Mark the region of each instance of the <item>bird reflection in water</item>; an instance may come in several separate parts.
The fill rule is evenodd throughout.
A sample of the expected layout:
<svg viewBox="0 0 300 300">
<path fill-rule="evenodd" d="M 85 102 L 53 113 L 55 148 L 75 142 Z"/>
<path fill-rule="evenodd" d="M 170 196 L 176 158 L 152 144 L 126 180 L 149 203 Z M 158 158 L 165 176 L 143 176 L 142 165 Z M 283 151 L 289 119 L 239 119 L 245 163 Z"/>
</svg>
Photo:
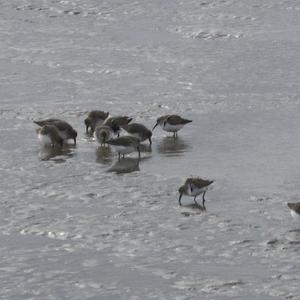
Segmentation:
<svg viewBox="0 0 300 300">
<path fill-rule="evenodd" d="M 118 160 L 111 166 L 108 171 L 110 172 L 114 172 L 118 174 L 123 173 L 128 173 L 141 170 L 140 169 L 139 167 L 140 159 L 138 158 L 133 158 L 125 157 L 124 159 Z"/>
<path fill-rule="evenodd" d="M 158 152 L 162 154 L 165 154 L 169 156 L 178 156 L 186 152 L 190 147 L 190 145 L 186 143 L 185 142 L 182 138 L 179 137 L 175 139 L 176 138 L 170 137 L 164 137 L 158 146 Z"/>
<path fill-rule="evenodd" d="M 190 216 L 203 214 L 204 211 L 203 210 L 200 206 L 194 203 L 192 203 L 184 205 L 184 207 L 181 207 L 182 212 L 181 213 L 183 216 L 188 217 Z"/>
<path fill-rule="evenodd" d="M 59 163 L 62 162 L 67 161 L 65 160 L 74 156 L 74 150 L 76 147 L 76 145 L 68 144 L 64 144 L 63 147 L 59 147 L 43 146 L 40 150 L 38 155 L 40 160 L 45 161 L 51 160 Z"/>
<path fill-rule="evenodd" d="M 152 149 L 151 144 L 140 144 L 140 152 L 143 153 L 151 153 L 152 151 Z"/>
<path fill-rule="evenodd" d="M 147 157 L 139 158 L 127 158 L 125 157 L 116 162 L 109 170 L 109 171 L 119 173 L 127 173 L 140 170 L 139 169 L 139 163 L 143 158 L 143 160 L 148 158 Z M 97 148 L 96 153 L 96 161 L 97 163 L 106 164 L 111 164 L 113 160 L 114 156 L 114 154 L 111 147 L 110 146 L 102 145 Z M 148 145 L 140 144 L 140 151 L 143 153 L 150 153 L 152 152 L 151 145 Z"/>
<path fill-rule="evenodd" d="M 113 160 L 113 152 L 111 148 L 111 147 L 104 145 L 100 146 L 96 149 L 96 161 L 97 163 L 106 164 L 110 164 Z"/>
</svg>

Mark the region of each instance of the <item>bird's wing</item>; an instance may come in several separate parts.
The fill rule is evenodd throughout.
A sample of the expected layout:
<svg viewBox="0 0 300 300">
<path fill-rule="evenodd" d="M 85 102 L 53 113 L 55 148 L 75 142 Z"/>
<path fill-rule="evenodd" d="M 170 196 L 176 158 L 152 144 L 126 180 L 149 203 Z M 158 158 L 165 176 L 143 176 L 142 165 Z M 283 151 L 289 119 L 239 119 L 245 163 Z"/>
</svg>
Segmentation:
<svg viewBox="0 0 300 300">
<path fill-rule="evenodd" d="M 187 179 L 189 180 L 189 184 L 192 186 L 199 188 L 207 187 L 208 186 L 212 183 L 214 182 L 210 180 L 206 180 L 199 178 L 189 178 L 191 179 Z"/>
<path fill-rule="evenodd" d="M 181 124 L 182 118 L 180 116 L 176 115 L 171 115 L 167 117 L 166 120 L 170 125 L 176 125 Z"/>
</svg>

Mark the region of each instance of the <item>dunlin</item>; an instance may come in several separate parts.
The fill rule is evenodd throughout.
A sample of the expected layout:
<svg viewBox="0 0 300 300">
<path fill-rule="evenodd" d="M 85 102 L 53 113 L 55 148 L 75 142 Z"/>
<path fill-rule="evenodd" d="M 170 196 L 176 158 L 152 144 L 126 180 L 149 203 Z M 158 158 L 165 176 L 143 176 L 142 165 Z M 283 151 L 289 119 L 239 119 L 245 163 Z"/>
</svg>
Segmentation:
<svg viewBox="0 0 300 300">
<path fill-rule="evenodd" d="M 208 189 L 209 185 L 210 185 L 214 182 L 210 180 L 206 180 L 199 178 L 188 178 L 185 182 L 179 189 L 180 196 L 179 197 L 179 205 L 181 205 L 181 201 L 182 195 L 185 195 L 194 197 L 194 201 L 201 209 L 205 210 L 205 197 L 204 199 L 205 194 Z M 196 197 L 201 194 L 203 194 L 202 199 L 202 206 L 198 204 L 197 200 L 196 202 Z"/>
<path fill-rule="evenodd" d="M 191 120 L 185 119 L 177 115 L 165 115 L 158 118 L 157 121 L 152 130 L 153 131 L 157 125 L 161 126 L 163 130 L 168 132 L 172 132 L 174 133 L 174 137 L 177 136 L 177 132 L 185 125 L 193 121 Z"/>
<path fill-rule="evenodd" d="M 114 133 L 113 129 L 109 126 L 105 125 L 98 125 L 95 130 L 94 135 L 96 139 L 100 144 L 101 145 L 105 144 L 105 143 L 113 137 Z"/>
<path fill-rule="evenodd" d="M 148 139 L 151 146 L 152 142 L 152 139 L 151 141 L 152 134 L 151 130 L 150 130 L 142 124 L 136 123 L 130 123 L 132 124 L 128 124 L 121 126 L 121 127 L 131 135 L 136 137 L 142 142 Z"/>
<path fill-rule="evenodd" d="M 294 219 L 295 220 L 298 222 L 300 222 L 300 202 L 296 202 L 298 203 L 289 203 L 287 204 L 290 210 L 291 215 Z"/>
<path fill-rule="evenodd" d="M 121 130 L 121 127 L 128 124 L 132 121 L 132 118 L 125 116 L 117 116 L 115 117 L 111 117 L 107 118 L 103 124 L 104 125 L 110 126 L 113 130 L 116 136 L 117 134 L 118 138 Z"/>
<path fill-rule="evenodd" d="M 108 118 L 109 114 L 109 112 L 107 112 L 95 110 L 96 111 L 91 111 L 89 112 L 87 117 L 84 121 L 84 122 L 86 126 L 86 132 L 88 133 L 90 127 L 91 129 L 91 133 L 94 133 L 96 126 L 100 125 Z"/>
<path fill-rule="evenodd" d="M 113 147 L 116 152 L 118 152 L 119 159 L 119 161 L 122 153 L 124 159 L 125 154 L 132 153 L 130 152 L 138 151 L 139 156 L 140 158 L 140 150 L 139 139 L 135 137 L 131 136 L 123 136 L 113 139 L 107 141 L 107 143 Z"/>
<path fill-rule="evenodd" d="M 51 125 L 56 126 L 57 129 L 60 136 L 63 140 L 73 139 L 74 140 L 74 144 L 76 144 L 77 132 L 78 131 L 74 130 L 72 126 L 68 123 L 64 121 L 57 119 L 45 119 L 47 120 L 34 121 L 37 125 L 42 126 L 47 125 Z"/>
<path fill-rule="evenodd" d="M 51 145 L 49 146 L 54 147 L 57 145 L 63 146 L 63 140 L 60 136 L 56 126 L 50 125 L 45 125 L 37 129 L 38 137 L 42 145 L 46 146 L 47 145 Z"/>
</svg>

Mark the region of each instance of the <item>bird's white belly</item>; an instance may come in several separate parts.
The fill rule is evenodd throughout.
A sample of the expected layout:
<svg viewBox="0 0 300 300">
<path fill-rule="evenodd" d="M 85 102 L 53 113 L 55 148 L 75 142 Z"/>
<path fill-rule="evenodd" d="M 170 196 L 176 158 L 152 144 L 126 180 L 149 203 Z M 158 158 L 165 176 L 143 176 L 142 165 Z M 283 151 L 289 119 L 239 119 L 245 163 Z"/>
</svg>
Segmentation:
<svg viewBox="0 0 300 300">
<path fill-rule="evenodd" d="M 51 139 L 48 135 L 38 134 L 38 138 L 39 140 L 41 145 L 50 145 L 52 144 L 52 140 Z"/>
<path fill-rule="evenodd" d="M 297 214 L 295 211 L 291 210 L 290 209 L 291 215 L 295 221 L 300 222 L 300 214 Z"/>
<path fill-rule="evenodd" d="M 58 132 L 60 137 L 64 140 L 67 140 L 68 138 L 67 133 L 64 131 L 59 130 Z"/>
<path fill-rule="evenodd" d="M 129 146 L 130 147 L 122 146 L 118 146 L 114 145 L 112 146 L 115 151 L 120 153 L 123 154 L 128 154 L 134 151 L 135 150 L 134 148 Z"/>
<path fill-rule="evenodd" d="M 187 194 L 190 196 L 194 196 L 198 195 L 207 191 L 208 187 L 198 188 L 193 187 L 193 189 L 189 188 L 187 191 Z"/>
<path fill-rule="evenodd" d="M 171 125 L 167 123 L 163 126 L 163 130 L 169 132 L 176 132 L 180 130 L 184 125 L 180 124 L 178 125 Z"/>
<path fill-rule="evenodd" d="M 140 140 L 140 141 L 144 141 L 146 139 L 142 139 L 142 136 L 138 133 L 132 133 L 134 134 L 129 134 L 132 136 Z"/>
</svg>

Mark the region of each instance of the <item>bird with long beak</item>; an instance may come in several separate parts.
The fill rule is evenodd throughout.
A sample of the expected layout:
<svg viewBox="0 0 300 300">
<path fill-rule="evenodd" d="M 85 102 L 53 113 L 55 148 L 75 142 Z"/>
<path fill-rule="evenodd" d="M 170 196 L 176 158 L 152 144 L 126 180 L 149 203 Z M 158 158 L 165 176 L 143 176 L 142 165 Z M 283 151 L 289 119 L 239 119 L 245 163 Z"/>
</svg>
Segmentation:
<svg viewBox="0 0 300 300">
<path fill-rule="evenodd" d="M 103 125 L 99 125 L 101 126 L 97 126 L 95 130 L 94 135 L 96 139 L 99 143 L 101 145 L 102 145 L 106 144 L 108 140 L 109 140 L 113 137 L 114 133 L 113 129 L 109 126 Z"/>
<path fill-rule="evenodd" d="M 151 141 L 152 134 L 151 130 L 150 130 L 142 124 L 138 123 L 130 123 L 132 124 L 127 124 L 120 127 L 123 129 L 128 133 L 133 136 L 137 137 L 140 141 L 141 142 L 146 141 L 144 140 L 149 140 L 150 146 L 152 143 L 152 139 Z"/>
<path fill-rule="evenodd" d="M 109 114 L 109 112 L 99 111 L 100 110 L 89 111 L 87 118 L 84 121 L 84 122 L 86 126 L 86 133 L 88 133 L 90 127 L 90 132 L 93 133 L 94 133 L 96 127 L 99 125 L 103 124 L 104 121 L 108 118 Z"/>
<path fill-rule="evenodd" d="M 169 132 L 173 132 L 174 137 L 176 137 L 179 130 L 183 128 L 183 126 L 193 121 L 192 120 L 186 119 L 185 119 L 177 115 L 165 115 L 160 117 L 159 117 L 156 122 L 156 123 L 153 128 L 152 131 L 159 125 L 165 131 Z"/>
<path fill-rule="evenodd" d="M 179 203 L 180 207 L 182 205 L 181 200 L 182 196 L 185 195 L 189 196 L 194 197 L 194 201 L 196 205 L 200 207 L 202 210 L 206 210 L 205 205 L 205 195 L 208 188 L 214 181 L 210 180 L 206 180 L 199 178 L 188 178 L 182 186 L 178 190 L 180 195 L 179 198 Z M 203 194 L 202 199 L 202 206 L 196 201 L 196 197 L 201 194 Z"/>
<path fill-rule="evenodd" d="M 76 144 L 77 132 L 78 131 L 74 130 L 72 126 L 68 123 L 62 120 L 58 119 L 44 119 L 46 120 L 35 121 L 33 122 L 40 126 L 48 125 L 52 125 L 56 127 L 58 131 L 60 137 L 65 141 L 69 140 L 67 139 L 72 139 L 74 140 L 74 144 Z"/>
<path fill-rule="evenodd" d="M 57 144 L 58 145 L 61 147 L 63 146 L 63 139 L 61 138 L 57 129 L 56 126 L 52 125 L 44 125 L 36 130 L 38 134 L 38 137 L 42 146 L 47 146 L 49 145 L 54 148 Z"/>
<path fill-rule="evenodd" d="M 300 222 L 300 202 L 296 202 L 298 203 L 287 203 L 288 208 L 289 207 L 291 215 L 295 221 Z"/>
<path fill-rule="evenodd" d="M 140 143 L 139 139 L 133 136 L 122 136 L 114 139 L 108 140 L 107 143 L 108 144 L 117 152 L 118 152 L 118 155 L 119 161 L 122 153 L 123 159 L 125 156 L 125 154 L 128 154 L 135 151 L 138 151 L 139 159 L 140 157 Z"/>
</svg>

